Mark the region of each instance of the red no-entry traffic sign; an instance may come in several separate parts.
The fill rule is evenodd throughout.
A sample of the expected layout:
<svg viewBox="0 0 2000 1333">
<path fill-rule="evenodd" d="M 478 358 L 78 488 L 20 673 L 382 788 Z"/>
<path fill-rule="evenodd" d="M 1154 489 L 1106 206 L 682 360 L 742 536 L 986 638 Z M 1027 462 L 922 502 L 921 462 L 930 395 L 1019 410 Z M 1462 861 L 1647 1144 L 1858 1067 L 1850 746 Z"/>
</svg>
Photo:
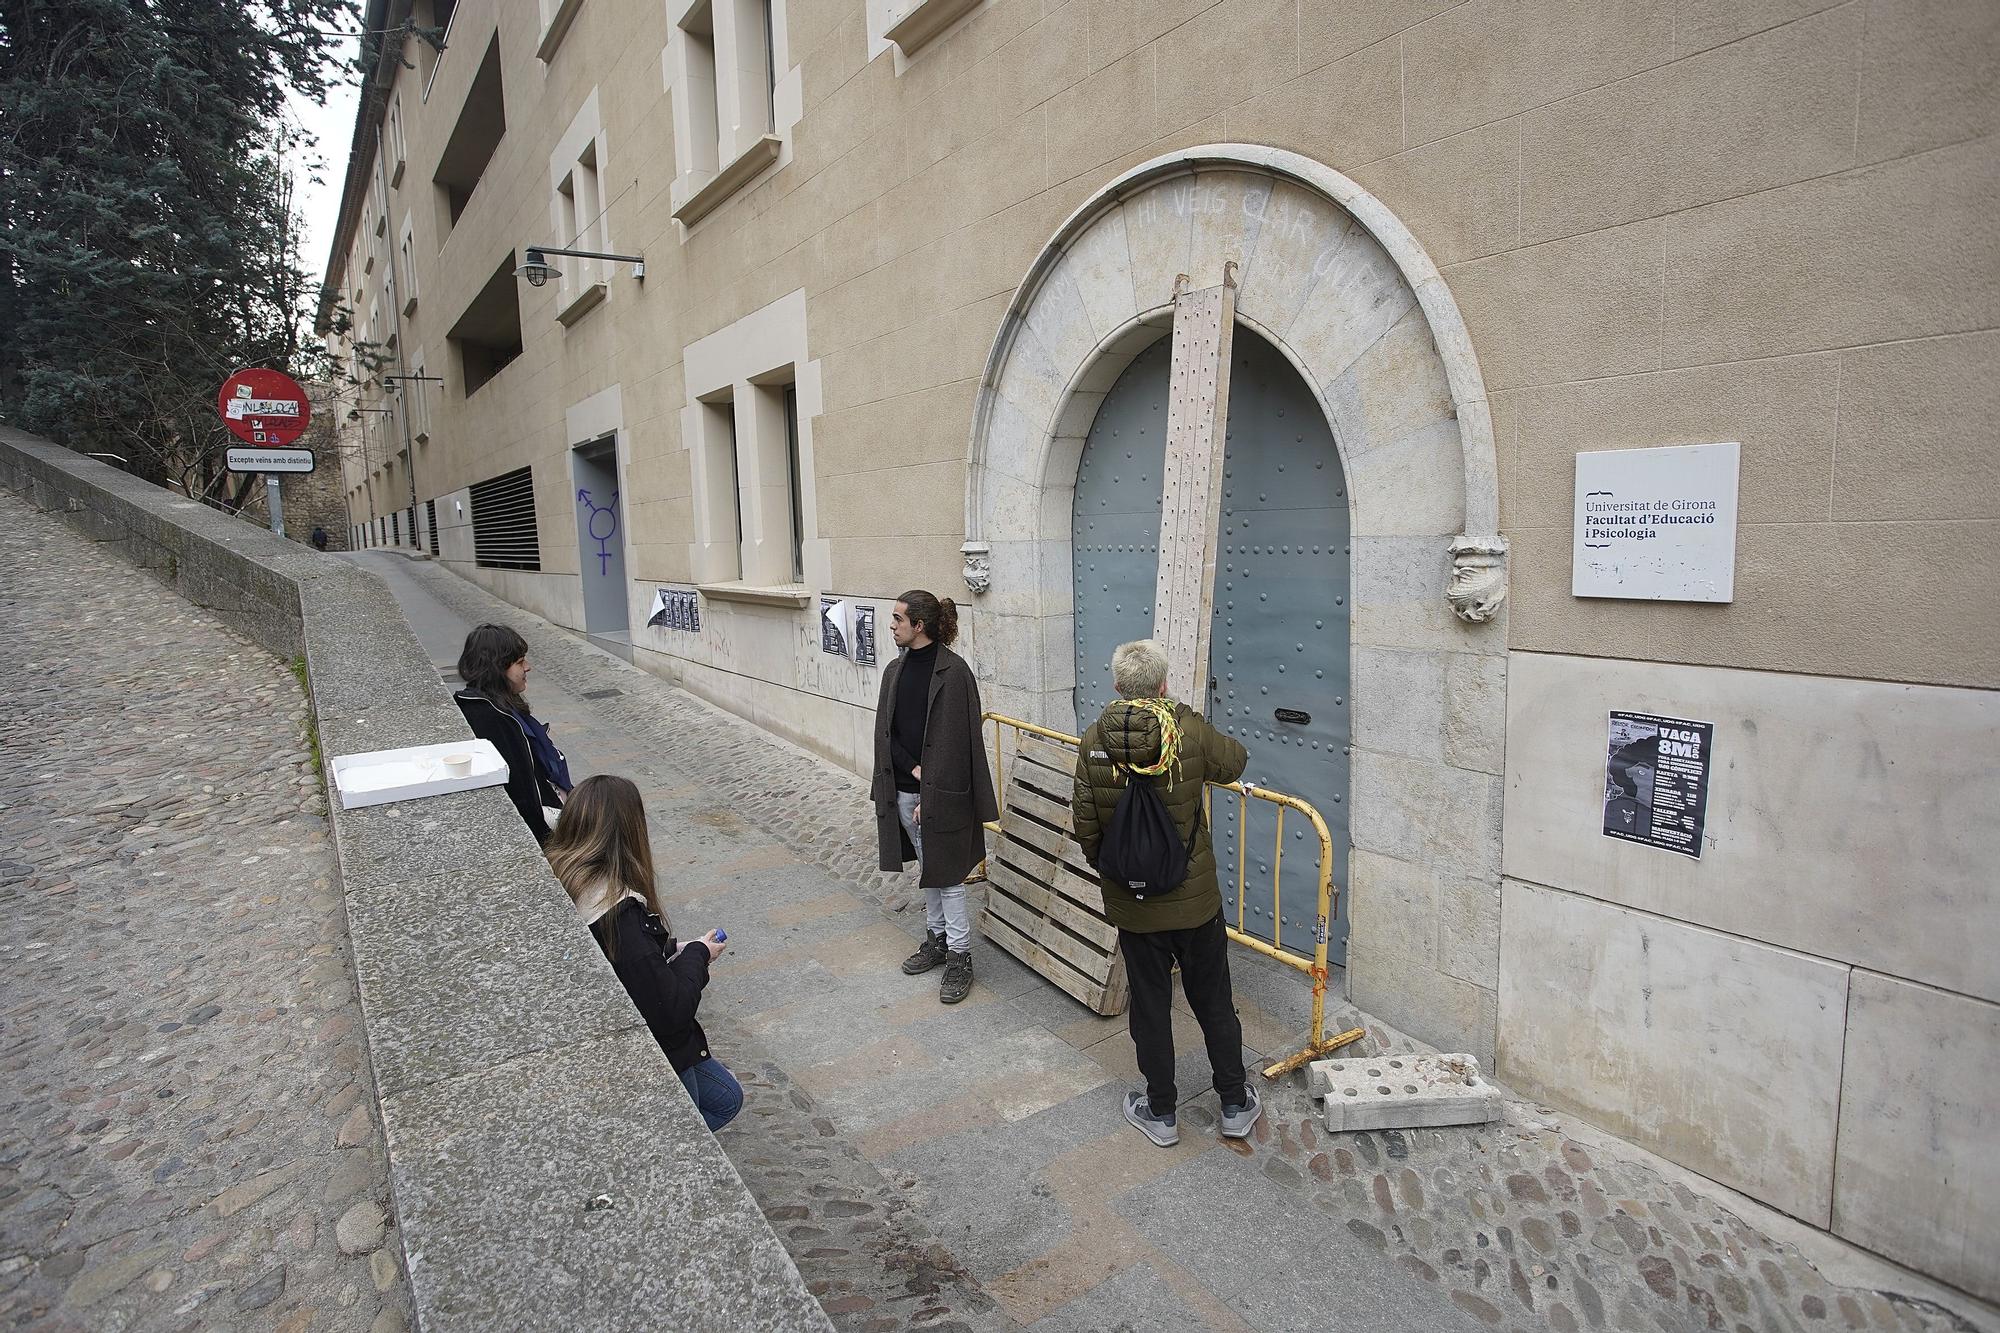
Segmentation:
<svg viewBox="0 0 2000 1333">
<path fill-rule="evenodd" d="M 306 431 L 311 416 L 307 394 L 293 378 L 275 370 L 252 368 L 236 371 L 222 386 L 218 406 L 226 427 L 250 446 L 288 447 Z"/>
</svg>

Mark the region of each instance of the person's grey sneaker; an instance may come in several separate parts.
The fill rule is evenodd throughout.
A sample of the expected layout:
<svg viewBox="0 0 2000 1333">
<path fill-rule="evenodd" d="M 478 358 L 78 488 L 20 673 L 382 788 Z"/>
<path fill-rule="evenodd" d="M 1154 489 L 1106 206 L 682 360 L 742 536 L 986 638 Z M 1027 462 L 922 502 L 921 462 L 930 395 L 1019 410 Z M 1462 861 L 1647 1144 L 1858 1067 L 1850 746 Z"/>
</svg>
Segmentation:
<svg viewBox="0 0 2000 1333">
<path fill-rule="evenodd" d="M 928 933 L 919 948 L 902 963 L 902 971 L 908 975 L 919 975 L 947 963 L 947 948 L 943 932 Z"/>
<path fill-rule="evenodd" d="M 1124 1115 L 1127 1121 L 1159 1147 L 1172 1147 L 1179 1141 L 1176 1115 L 1155 1116 L 1151 1111 L 1148 1098 L 1142 1091 L 1127 1091 L 1124 1102 Z"/>
<path fill-rule="evenodd" d="M 1247 1137 L 1261 1114 L 1261 1103 L 1254 1089 L 1245 1088 L 1248 1099 L 1247 1105 L 1224 1103 L 1221 1109 L 1221 1135 L 1226 1138 L 1239 1139 Z"/>
<path fill-rule="evenodd" d="M 965 999 L 971 989 L 973 981 L 972 959 L 969 950 L 961 952 L 955 951 L 949 952 L 939 996 L 941 1002 L 948 1005 L 957 1003 Z"/>
</svg>

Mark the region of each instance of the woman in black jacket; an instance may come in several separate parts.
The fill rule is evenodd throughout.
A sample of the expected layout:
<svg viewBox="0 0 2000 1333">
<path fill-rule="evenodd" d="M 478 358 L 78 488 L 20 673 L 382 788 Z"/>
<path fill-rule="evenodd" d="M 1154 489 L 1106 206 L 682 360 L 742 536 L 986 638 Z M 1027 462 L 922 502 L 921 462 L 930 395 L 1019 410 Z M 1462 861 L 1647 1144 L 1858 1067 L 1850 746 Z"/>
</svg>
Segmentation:
<svg viewBox="0 0 2000 1333">
<path fill-rule="evenodd" d="M 726 947 L 717 931 L 677 944 L 659 901 L 642 800 L 635 784 L 622 777 L 598 774 L 577 784 L 546 850 L 550 866 L 595 935 L 620 980 L 711 1130 L 729 1123 L 740 1111 L 744 1092 L 728 1069 L 712 1056 L 696 1013 L 712 962 Z"/>
<path fill-rule="evenodd" d="M 475 628 L 466 637 L 457 668 L 466 687 L 453 695 L 475 736 L 493 743 L 508 767 L 507 793 L 540 845 L 547 846 L 551 824 L 545 810 L 562 806 L 571 785 L 565 756 L 552 744 L 546 727 L 530 713 L 524 692 L 529 668 L 526 641 L 515 631 L 503 625 L 485 624 Z"/>
</svg>

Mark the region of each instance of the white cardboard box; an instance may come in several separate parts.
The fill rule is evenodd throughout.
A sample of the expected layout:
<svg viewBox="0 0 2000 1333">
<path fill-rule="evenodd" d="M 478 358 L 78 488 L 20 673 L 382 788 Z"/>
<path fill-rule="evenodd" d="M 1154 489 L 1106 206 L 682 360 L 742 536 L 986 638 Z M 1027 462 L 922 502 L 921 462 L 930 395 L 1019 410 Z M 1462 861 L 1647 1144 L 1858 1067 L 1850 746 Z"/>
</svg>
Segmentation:
<svg viewBox="0 0 2000 1333">
<path fill-rule="evenodd" d="M 348 809 L 504 784 L 509 776 L 509 768 L 491 742 L 481 739 L 468 740 L 339 756 L 332 761 L 333 780 L 339 792 L 341 808 Z M 449 772 L 443 760 L 446 755 L 470 755 L 471 771 L 462 777 Z"/>
</svg>

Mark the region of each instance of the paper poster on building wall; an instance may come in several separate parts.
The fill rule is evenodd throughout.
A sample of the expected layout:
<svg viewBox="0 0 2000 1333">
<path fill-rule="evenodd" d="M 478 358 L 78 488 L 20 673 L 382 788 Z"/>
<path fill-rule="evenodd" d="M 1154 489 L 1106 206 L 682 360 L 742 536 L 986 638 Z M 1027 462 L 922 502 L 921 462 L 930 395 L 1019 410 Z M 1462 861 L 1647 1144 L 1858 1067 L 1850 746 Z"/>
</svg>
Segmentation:
<svg viewBox="0 0 2000 1333">
<path fill-rule="evenodd" d="M 1633 712 L 1610 712 L 1602 830 L 1605 836 L 1640 843 L 1700 859 L 1712 756 L 1713 724 Z"/>
<path fill-rule="evenodd" d="M 1740 446 L 1735 442 L 1671 447 L 1585 452 L 1576 455 L 1572 590 L 1576 597 L 1728 603 L 1732 601 Z"/>
<path fill-rule="evenodd" d="M 695 591 L 656 587 L 647 622 L 648 627 L 689 631 L 699 631 L 699 594 Z"/>
<path fill-rule="evenodd" d="M 854 660 L 864 666 L 875 666 L 875 608 L 857 601 L 854 605 Z"/>
<path fill-rule="evenodd" d="M 830 597 L 822 597 L 820 607 L 822 651 L 827 654 L 845 657 L 849 655 L 849 647 L 853 632 L 853 615 L 851 605 L 846 601 Z"/>
</svg>

